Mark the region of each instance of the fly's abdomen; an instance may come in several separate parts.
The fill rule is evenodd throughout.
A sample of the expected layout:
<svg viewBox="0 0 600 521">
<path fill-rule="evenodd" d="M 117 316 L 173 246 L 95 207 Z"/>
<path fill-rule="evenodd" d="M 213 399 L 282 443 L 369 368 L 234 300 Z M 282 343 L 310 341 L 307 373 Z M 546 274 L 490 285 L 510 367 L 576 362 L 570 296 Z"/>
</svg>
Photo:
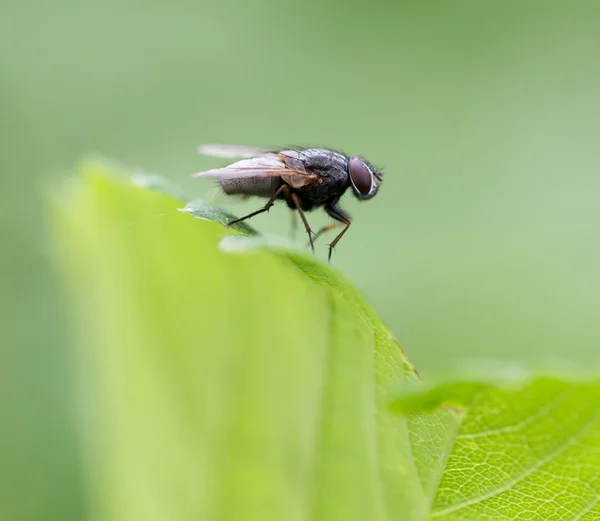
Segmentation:
<svg viewBox="0 0 600 521">
<path fill-rule="evenodd" d="M 282 181 L 280 177 L 248 177 L 250 178 L 227 179 L 219 179 L 222 190 L 229 195 L 239 195 L 263 197 L 270 197 L 281 185 Z"/>
</svg>

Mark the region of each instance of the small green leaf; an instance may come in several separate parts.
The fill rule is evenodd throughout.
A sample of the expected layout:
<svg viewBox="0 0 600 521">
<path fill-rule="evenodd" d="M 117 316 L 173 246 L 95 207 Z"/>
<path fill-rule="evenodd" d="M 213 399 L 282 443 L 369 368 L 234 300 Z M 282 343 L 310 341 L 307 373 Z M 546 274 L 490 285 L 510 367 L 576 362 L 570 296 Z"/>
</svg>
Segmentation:
<svg viewBox="0 0 600 521">
<path fill-rule="evenodd" d="M 548 376 L 540 376 L 520 380 L 475 381 L 471 380 L 446 382 L 401 396 L 391 404 L 395 410 L 409 414 L 412 421 L 411 438 L 414 447 L 418 447 L 423 464 L 420 471 L 428 483 L 433 483 L 429 519 L 440 521 L 538 519 L 600 520 L 600 380 L 585 381 Z M 436 436 L 431 436 L 431 428 L 439 419 L 439 412 L 431 414 L 432 409 L 450 404 L 458 404 L 464 409 L 455 416 L 455 421 L 443 429 L 443 442 Z"/>
<path fill-rule="evenodd" d="M 191 214 L 193 217 L 213 222 L 217 222 L 224 225 L 236 219 L 236 217 L 220 208 L 208 204 L 200 200 L 195 200 L 187 203 L 180 211 Z M 231 225 L 231 228 L 248 235 L 255 235 L 258 233 L 244 221 Z"/>
</svg>

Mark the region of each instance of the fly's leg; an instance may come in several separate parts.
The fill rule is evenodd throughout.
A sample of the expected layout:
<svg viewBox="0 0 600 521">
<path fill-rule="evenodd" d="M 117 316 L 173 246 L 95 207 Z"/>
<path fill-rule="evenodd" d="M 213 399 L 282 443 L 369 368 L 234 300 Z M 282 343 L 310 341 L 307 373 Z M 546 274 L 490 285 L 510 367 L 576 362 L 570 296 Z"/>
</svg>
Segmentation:
<svg viewBox="0 0 600 521">
<path fill-rule="evenodd" d="M 334 205 L 325 205 L 324 208 L 328 215 L 337 221 L 345 225 L 344 228 L 335 238 L 329 245 L 328 261 L 330 262 L 333 250 L 342 237 L 347 231 L 351 224 L 350 217 L 340 208 Z"/>
<path fill-rule="evenodd" d="M 275 201 L 278 197 L 283 191 L 288 189 L 287 185 L 284 184 L 276 190 L 265 205 L 264 207 L 245 216 L 234 220 L 229 222 L 224 225 L 228 228 L 235 224 L 267 211 L 273 206 Z"/>
<path fill-rule="evenodd" d="M 335 223 L 333 224 L 327 225 L 323 227 L 315 234 L 313 238 L 313 242 L 317 240 L 317 238 L 321 236 L 322 234 L 340 227 L 344 224 L 340 223 Z"/>
<path fill-rule="evenodd" d="M 301 201 L 296 193 L 291 193 L 291 198 L 293 201 L 304 224 L 307 233 L 309 238 L 309 242 L 313 253 L 315 252 L 314 245 L 312 237 L 313 233 L 301 207 Z"/>
<path fill-rule="evenodd" d="M 292 241 L 295 241 L 297 228 L 297 221 L 296 212 L 290 210 L 291 220 L 290 237 Z"/>
</svg>

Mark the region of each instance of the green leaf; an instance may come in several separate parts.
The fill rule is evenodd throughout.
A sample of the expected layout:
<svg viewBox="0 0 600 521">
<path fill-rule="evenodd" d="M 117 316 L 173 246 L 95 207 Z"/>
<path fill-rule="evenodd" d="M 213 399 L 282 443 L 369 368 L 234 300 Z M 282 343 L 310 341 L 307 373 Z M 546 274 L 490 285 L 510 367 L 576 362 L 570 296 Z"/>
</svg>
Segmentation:
<svg viewBox="0 0 600 521">
<path fill-rule="evenodd" d="M 426 482 L 435 484 L 430 490 L 431 503 L 429 519 L 444 521 L 473 520 L 551 520 L 600 520 L 600 381 L 550 376 L 538 376 L 527 378 L 510 378 L 447 381 L 431 387 L 410 390 L 392 402 L 392 409 L 409 415 L 413 423 L 411 442 L 420 449 L 422 463 L 420 471 Z M 464 407 L 457 419 L 442 430 L 443 443 L 431 436 L 431 424 L 437 424 L 437 413 L 431 414 L 437 408 L 450 405 Z"/>
<path fill-rule="evenodd" d="M 402 380 L 416 379 L 398 344 L 358 293 L 340 274 L 303 250 L 283 249 L 278 253 L 250 246 L 233 255 L 218 246 L 231 232 L 215 221 L 194 218 L 199 210 L 181 212 L 185 202 L 155 189 L 149 190 L 102 163 L 87 163 L 68 189 L 53 199 L 52 213 L 58 262 L 63 274 L 73 315 L 83 444 L 91 501 L 90 509 L 98 519 L 133 521 L 202 519 L 245 520 L 345 519 L 402 519 L 422 493 L 409 450 L 407 420 L 388 413 L 389 390 Z M 222 214 L 211 217 L 223 222 Z"/>
<path fill-rule="evenodd" d="M 198 200 L 195 200 L 187 203 L 180 211 L 189 213 L 196 218 L 219 223 L 224 225 L 235 219 L 234 216 L 224 211 L 220 208 L 215 206 L 209 205 L 202 201 Z M 234 229 L 248 235 L 256 235 L 257 232 L 244 221 L 243 221 L 230 226 Z"/>
<path fill-rule="evenodd" d="M 600 382 L 534 375 L 520 371 L 476 371 L 430 386 L 421 385 L 401 348 L 359 292 L 337 271 L 283 239 L 259 236 L 251 229 L 228 230 L 222 225 L 233 217 L 201 202 L 186 203 L 180 190 L 155 176 L 135 175 L 98 161 L 86 163 L 66 190 L 52 199 L 52 218 L 57 257 L 72 312 L 82 442 L 92 517 L 101 520 L 358 520 L 590 520 L 600 518 Z"/>
</svg>

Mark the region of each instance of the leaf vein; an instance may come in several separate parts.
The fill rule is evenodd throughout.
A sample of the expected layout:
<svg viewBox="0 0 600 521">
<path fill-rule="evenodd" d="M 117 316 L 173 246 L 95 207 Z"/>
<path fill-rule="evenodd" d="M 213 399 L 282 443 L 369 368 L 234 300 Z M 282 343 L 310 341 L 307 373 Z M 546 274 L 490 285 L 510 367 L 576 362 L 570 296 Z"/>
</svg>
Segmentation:
<svg viewBox="0 0 600 521">
<path fill-rule="evenodd" d="M 335 306 L 333 296 L 328 290 L 326 293 L 328 304 L 329 314 L 327 342 L 325 352 L 325 359 L 323 365 L 321 383 L 321 396 L 320 403 L 315 424 L 315 448 L 316 456 L 314 459 L 313 478 L 309 482 L 313 484 L 309 497 L 306 502 L 311 513 L 310 518 L 315 520 L 316 508 L 316 498 L 319 488 L 319 463 L 322 459 L 321 455 L 322 454 L 326 428 L 323 421 L 328 409 L 328 401 L 327 376 L 330 372 L 334 355 L 333 350 L 334 332 Z"/>
<path fill-rule="evenodd" d="M 541 459 L 534 465 L 502 486 L 487 493 L 482 495 L 448 507 L 442 510 L 432 511 L 431 518 L 435 518 L 449 513 L 454 512 L 489 499 L 509 490 L 520 482 L 525 480 L 544 465 L 553 459 L 573 445 L 586 435 L 595 427 L 597 421 L 600 417 L 600 412 L 597 412 L 579 431 L 563 444 L 552 451 L 545 457 Z"/>
<path fill-rule="evenodd" d="M 579 521 L 587 514 L 594 509 L 594 508 L 600 501 L 600 495 L 598 495 L 585 505 L 583 509 L 579 514 L 574 517 L 573 517 L 571 521 Z"/>
</svg>

